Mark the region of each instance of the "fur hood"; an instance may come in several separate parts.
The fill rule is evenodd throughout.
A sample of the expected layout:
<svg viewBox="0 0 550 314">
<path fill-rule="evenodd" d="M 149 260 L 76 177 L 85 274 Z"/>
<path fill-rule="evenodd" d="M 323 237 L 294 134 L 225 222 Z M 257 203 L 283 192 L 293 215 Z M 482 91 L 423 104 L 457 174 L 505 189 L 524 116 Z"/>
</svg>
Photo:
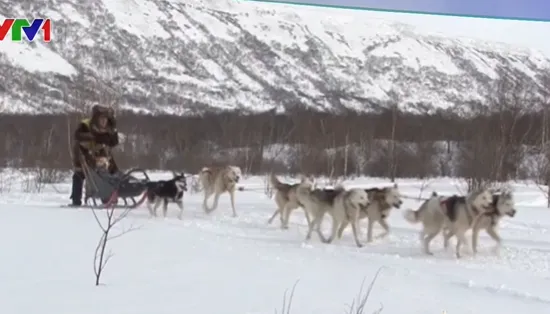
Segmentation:
<svg viewBox="0 0 550 314">
<path fill-rule="evenodd" d="M 98 105 L 94 105 L 92 108 L 92 114 L 90 122 L 90 125 L 92 128 L 97 130 L 98 123 L 98 119 L 101 117 L 106 117 L 108 120 L 108 128 L 111 128 L 112 130 L 116 130 L 116 121 L 113 108 Z"/>
</svg>

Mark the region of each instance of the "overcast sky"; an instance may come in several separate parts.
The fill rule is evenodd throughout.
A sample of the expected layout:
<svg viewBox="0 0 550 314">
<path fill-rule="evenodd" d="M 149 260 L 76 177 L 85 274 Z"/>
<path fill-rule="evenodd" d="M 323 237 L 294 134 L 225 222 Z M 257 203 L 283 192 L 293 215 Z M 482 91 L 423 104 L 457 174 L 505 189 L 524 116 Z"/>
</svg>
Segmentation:
<svg viewBox="0 0 550 314">
<path fill-rule="evenodd" d="M 371 11 L 363 11 L 364 17 L 381 18 L 397 21 L 413 25 L 419 29 L 451 36 L 461 36 L 508 43 L 516 45 L 539 50 L 550 57 L 550 22 L 540 22 L 512 20 L 504 20 L 484 18 L 472 18 L 418 14 L 376 12 Z M 346 6 L 367 7 L 392 10 L 397 9 L 419 11 L 436 12 L 449 14 L 497 16 L 544 19 L 550 20 L 550 0 L 544 0 L 295 0 L 290 2 Z"/>
</svg>

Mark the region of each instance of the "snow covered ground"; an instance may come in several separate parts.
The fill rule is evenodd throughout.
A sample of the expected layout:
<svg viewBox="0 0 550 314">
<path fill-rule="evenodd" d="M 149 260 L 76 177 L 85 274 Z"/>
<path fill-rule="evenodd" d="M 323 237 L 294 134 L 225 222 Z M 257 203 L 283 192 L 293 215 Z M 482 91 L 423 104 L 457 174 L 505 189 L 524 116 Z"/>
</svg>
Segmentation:
<svg viewBox="0 0 550 314">
<path fill-rule="evenodd" d="M 546 313 L 550 305 L 550 209 L 545 208 L 546 199 L 537 187 L 519 183 L 513 185 L 519 214 L 514 218 L 505 218 L 500 229 L 505 243 L 499 258 L 491 253 L 493 242 L 483 234 L 479 256 L 456 260 L 452 252 L 443 252 L 441 238 L 436 239 L 433 245 L 435 256 L 427 257 L 420 253 L 418 238 L 419 226 L 408 224 L 402 216 L 402 210 L 395 210 L 389 219 L 392 230 L 390 237 L 358 249 L 354 244 L 349 229 L 342 239 L 331 245 L 323 244 L 316 238 L 305 244 L 305 219 L 299 210 L 292 215 L 290 230 L 280 230 L 277 219 L 272 226 L 266 223 L 274 208 L 274 203 L 263 192 L 263 178 L 251 177 L 242 182 L 246 189 L 237 195 L 238 218 L 232 218 L 227 195 L 222 198 L 219 209 L 208 216 L 200 210 L 201 194 L 188 194 L 185 199 L 186 210 L 182 221 L 176 220 L 177 208 L 171 205 L 170 218 L 149 219 L 145 206 L 134 210 L 122 225 L 141 227 L 109 243 L 114 254 L 107 267 L 102 286 L 94 287 L 93 260 L 94 250 L 101 233 L 89 209 L 66 209 L 58 206 L 68 202 L 69 183 L 46 187 L 42 193 L 25 193 L 20 191 L 17 177 L 10 179 L 0 198 L 0 246 L 3 258 L 0 263 L 0 312 L 12 314 L 146 314 L 219 313 L 252 314 L 281 312 L 283 293 L 297 282 L 291 313 L 333 314 L 346 313 L 347 307 L 357 295 L 364 279 L 366 288 L 377 271 L 382 267 L 364 313 L 372 313 L 382 305 L 384 314 L 403 313 Z M 436 179 L 422 192 L 425 197 L 435 190 L 443 194 L 457 193 L 456 179 Z M 400 179 L 398 183 L 406 196 L 417 197 L 422 185 L 421 181 Z M 363 178 L 344 182 L 349 185 L 378 186 L 390 184 L 384 179 Z M 419 200 L 405 199 L 405 208 L 419 206 Z M 169 175 L 158 173 L 153 176 L 159 178 Z"/>
</svg>

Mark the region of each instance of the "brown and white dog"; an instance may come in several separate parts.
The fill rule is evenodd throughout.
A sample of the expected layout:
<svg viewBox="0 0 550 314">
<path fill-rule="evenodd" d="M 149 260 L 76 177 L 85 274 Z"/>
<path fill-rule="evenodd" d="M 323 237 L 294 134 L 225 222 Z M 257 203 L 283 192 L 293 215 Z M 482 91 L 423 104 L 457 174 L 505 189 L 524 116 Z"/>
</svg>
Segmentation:
<svg viewBox="0 0 550 314">
<path fill-rule="evenodd" d="M 301 183 L 303 183 L 308 179 L 304 176 L 301 177 L 301 182 L 294 184 L 283 183 L 272 173 L 270 176 L 270 180 L 271 186 L 276 190 L 275 196 L 275 200 L 277 207 L 277 209 L 268 221 L 270 225 L 277 215 L 280 215 L 281 227 L 283 229 L 288 229 L 289 218 L 292 211 L 302 206 L 297 199 L 296 190 Z M 308 225 L 311 224 L 311 221 L 307 211 L 304 210 L 305 215 Z"/>
<path fill-rule="evenodd" d="M 358 223 L 361 207 L 367 206 L 368 202 L 368 195 L 363 189 L 357 188 L 346 190 L 343 186 L 339 185 L 332 189 L 316 189 L 311 181 L 305 179 L 296 187 L 296 195 L 299 203 L 312 218 L 306 237 L 306 241 L 310 239 L 313 232 L 315 231 L 323 243 L 330 243 L 336 238 L 337 232 L 343 223 L 351 223 L 354 237 L 357 247 L 363 246 L 359 241 L 358 236 Z M 320 229 L 324 217 L 327 213 L 332 216 L 332 230 L 331 235 L 327 240 L 323 235 Z"/>
<path fill-rule="evenodd" d="M 424 252 L 429 255 L 433 255 L 429 247 L 431 241 L 444 229 L 444 246 L 454 234 L 457 238 L 456 251 L 456 257 L 460 258 L 460 251 L 463 244 L 467 244 L 466 233 L 471 227 L 476 216 L 491 209 L 491 205 L 493 201 L 493 196 L 489 189 L 480 189 L 471 192 L 465 196 L 454 195 L 449 197 L 439 196 L 435 193 L 416 210 L 409 209 L 405 211 L 405 219 L 412 224 L 418 223 L 422 223 L 423 227 L 420 236 Z"/>
<path fill-rule="evenodd" d="M 359 213 L 359 221 L 368 217 L 367 242 L 373 242 L 373 235 L 374 223 L 377 222 L 383 227 L 384 232 L 376 237 L 379 238 L 387 236 L 390 232 L 390 228 L 387 222 L 387 218 L 389 215 L 392 208 L 396 208 L 399 209 L 403 203 L 397 184 L 395 184 L 391 187 L 364 189 L 368 196 L 368 205 L 362 207 Z M 348 224 L 348 222 L 344 222 L 338 231 L 338 237 L 340 238 Z"/>
<path fill-rule="evenodd" d="M 235 197 L 236 185 L 242 176 L 242 170 L 237 166 L 227 165 L 229 166 L 215 167 L 204 167 L 199 174 L 199 180 L 204 190 L 203 210 L 208 214 L 212 212 L 217 208 L 220 195 L 226 192 L 229 193 L 233 213 L 233 217 L 237 217 L 235 206 Z M 207 204 L 208 199 L 213 195 L 214 195 L 213 207 L 209 207 Z"/>
</svg>

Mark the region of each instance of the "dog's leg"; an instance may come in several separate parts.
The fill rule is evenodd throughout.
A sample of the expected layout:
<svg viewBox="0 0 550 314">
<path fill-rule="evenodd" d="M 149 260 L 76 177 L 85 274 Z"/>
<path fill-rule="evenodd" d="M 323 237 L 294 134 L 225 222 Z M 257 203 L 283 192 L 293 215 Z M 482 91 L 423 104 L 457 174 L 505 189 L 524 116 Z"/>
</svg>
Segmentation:
<svg viewBox="0 0 550 314">
<path fill-rule="evenodd" d="M 229 191 L 231 204 L 232 207 L 233 217 L 237 217 L 238 216 L 236 212 L 235 205 L 235 190 L 234 188 Z"/>
<path fill-rule="evenodd" d="M 311 236 L 316 223 L 318 218 L 315 215 L 312 222 L 310 225 L 309 225 L 305 240 L 307 241 L 311 239 Z"/>
<path fill-rule="evenodd" d="M 209 198 L 210 198 L 213 193 L 212 191 L 207 191 L 205 188 L 204 192 L 203 207 L 203 209 L 207 214 L 211 212 L 211 210 L 209 208 L 207 203 Z"/>
<path fill-rule="evenodd" d="M 473 229 L 472 230 L 472 250 L 474 255 L 477 254 L 477 249 L 479 233 L 480 230 L 477 225 L 474 225 Z"/>
<path fill-rule="evenodd" d="M 460 251 L 462 247 L 463 244 L 467 243 L 467 240 L 465 236 L 465 231 L 458 231 L 460 232 L 455 232 L 455 233 L 457 237 L 456 252 L 456 256 L 457 258 L 461 258 L 461 254 Z"/>
<path fill-rule="evenodd" d="M 168 203 L 168 199 L 164 199 L 163 202 L 163 217 L 166 218 L 167 216 Z"/>
<path fill-rule="evenodd" d="M 389 234 L 390 230 L 389 226 L 387 222 L 384 218 L 382 218 L 378 220 L 378 223 L 382 226 L 385 231 L 377 236 L 375 237 L 378 239 L 386 237 Z"/>
<path fill-rule="evenodd" d="M 279 213 L 280 215 L 281 210 L 282 209 L 278 208 L 277 209 L 268 221 L 268 224 L 271 224 L 275 218 L 276 218 Z M 281 222 L 282 224 L 282 221 Z"/>
<path fill-rule="evenodd" d="M 433 232 L 426 235 L 424 232 L 421 232 L 422 237 L 421 241 L 422 240 L 423 245 L 424 253 L 428 255 L 433 255 L 433 254 L 430 250 L 430 244 L 432 240 L 436 237 L 439 232 L 438 230 L 437 232 Z"/>
<path fill-rule="evenodd" d="M 211 213 L 212 212 L 216 209 L 217 209 L 219 200 L 221 193 L 217 192 L 214 193 L 214 198 L 212 207 L 210 208 L 207 207 L 207 213 Z M 206 205 L 206 202 L 205 203 Z"/>
<path fill-rule="evenodd" d="M 314 216 L 312 222 L 308 228 L 308 232 L 306 236 L 306 240 L 310 240 L 312 234 L 314 230 L 315 229 L 319 235 L 319 236 L 323 242 L 326 242 L 326 240 L 320 231 L 320 225 L 322 221 L 323 215 L 322 215 L 318 213 L 314 213 Z"/>
<path fill-rule="evenodd" d="M 327 240 L 321 230 L 321 225 L 324 218 L 325 213 L 321 213 L 323 214 L 320 214 L 320 217 L 315 229 L 320 239 L 323 243 L 328 243 L 328 238 Z"/>
<path fill-rule="evenodd" d="M 358 224 L 359 220 L 357 219 L 354 220 L 356 221 L 352 221 L 351 224 L 352 230 L 356 245 L 360 248 L 363 247 L 363 244 L 360 243 L 358 233 L 358 228 L 359 228 Z"/>
<path fill-rule="evenodd" d="M 500 251 L 501 241 L 502 243 L 501 239 L 496 230 L 493 226 L 491 226 L 486 229 L 487 234 L 497 243 L 493 250 L 494 253 L 498 255 Z"/>
<path fill-rule="evenodd" d="M 289 223 L 290 215 L 292 210 L 291 209 L 290 203 L 286 203 L 283 207 L 281 214 L 281 229 L 288 229 L 289 227 Z"/>
<path fill-rule="evenodd" d="M 307 211 L 304 210 L 305 217 L 308 225 L 308 227 L 311 223 L 311 219 Z"/>
<path fill-rule="evenodd" d="M 154 210 L 153 212 L 154 201 L 149 201 L 148 199 L 147 203 L 147 207 L 150 214 L 150 217 L 154 217 Z"/>
<path fill-rule="evenodd" d="M 331 234 L 327 240 L 326 239 L 326 243 L 333 243 L 331 242 L 335 239 L 338 232 L 338 230 L 342 223 L 341 223 L 340 219 L 333 216 L 332 219 L 332 223 Z"/>
<path fill-rule="evenodd" d="M 447 249 L 448 249 L 449 242 L 450 238 L 454 235 L 454 232 L 450 229 L 444 229 L 443 233 L 444 239 L 444 248 Z"/>
<path fill-rule="evenodd" d="M 341 239 L 344 231 L 347 226 L 349 223 L 348 221 L 344 221 L 340 226 L 339 230 L 338 231 L 338 238 Z"/>
<path fill-rule="evenodd" d="M 153 217 L 157 217 L 157 210 L 163 200 L 161 198 L 157 198 L 155 201 L 155 203 L 153 209 Z"/>
<path fill-rule="evenodd" d="M 373 233 L 374 220 L 369 217 L 368 219 L 367 236 L 367 242 L 372 244 L 373 238 L 372 232 Z"/>
<path fill-rule="evenodd" d="M 425 230 L 424 229 L 419 232 L 419 237 L 420 243 L 423 243 L 426 236 Z"/>
<path fill-rule="evenodd" d="M 179 200 L 176 203 L 180 210 L 179 214 L 178 215 L 178 219 L 180 219 L 180 221 L 183 217 L 184 208 L 183 199 Z"/>
</svg>

